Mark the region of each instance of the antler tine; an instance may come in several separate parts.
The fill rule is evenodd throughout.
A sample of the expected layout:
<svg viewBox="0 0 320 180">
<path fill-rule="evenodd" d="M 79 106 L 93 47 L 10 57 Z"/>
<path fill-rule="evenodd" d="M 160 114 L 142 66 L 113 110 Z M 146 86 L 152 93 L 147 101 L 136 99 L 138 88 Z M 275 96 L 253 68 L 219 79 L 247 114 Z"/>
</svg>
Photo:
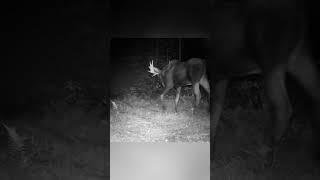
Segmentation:
<svg viewBox="0 0 320 180">
<path fill-rule="evenodd" d="M 153 61 L 152 59 L 150 63 L 149 61 L 149 71 L 147 72 L 151 72 L 153 68 Z"/>
<path fill-rule="evenodd" d="M 152 59 L 149 63 L 149 68 L 148 72 L 152 73 L 153 62 Z"/>
<path fill-rule="evenodd" d="M 151 60 L 151 66 L 154 72 L 154 67 L 153 60 Z"/>
</svg>

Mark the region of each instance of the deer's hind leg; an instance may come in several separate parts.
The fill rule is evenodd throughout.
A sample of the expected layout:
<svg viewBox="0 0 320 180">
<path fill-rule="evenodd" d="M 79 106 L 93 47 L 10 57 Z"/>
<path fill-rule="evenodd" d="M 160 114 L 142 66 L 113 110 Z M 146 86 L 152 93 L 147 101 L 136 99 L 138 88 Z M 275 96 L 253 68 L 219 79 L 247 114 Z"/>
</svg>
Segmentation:
<svg viewBox="0 0 320 180">
<path fill-rule="evenodd" d="M 175 105 L 175 112 L 177 112 L 177 108 L 180 96 L 181 91 L 181 87 L 179 87 L 176 89 L 177 93 L 176 91 Z"/>
<path fill-rule="evenodd" d="M 199 106 L 201 97 L 200 87 L 199 89 L 200 85 L 199 87 L 200 83 L 199 82 L 195 82 L 193 85 L 194 96 L 195 98 L 194 108 Z"/>
</svg>

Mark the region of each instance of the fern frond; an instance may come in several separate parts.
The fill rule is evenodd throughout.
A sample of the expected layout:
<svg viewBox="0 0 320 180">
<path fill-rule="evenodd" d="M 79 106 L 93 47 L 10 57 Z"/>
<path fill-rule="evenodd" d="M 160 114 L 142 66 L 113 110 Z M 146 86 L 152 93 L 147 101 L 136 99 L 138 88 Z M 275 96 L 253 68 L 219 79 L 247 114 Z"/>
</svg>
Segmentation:
<svg viewBox="0 0 320 180">
<path fill-rule="evenodd" d="M 24 145 L 23 140 L 24 140 L 21 136 L 20 137 L 17 133 L 15 128 L 11 128 L 6 125 L 3 123 L 2 123 L 5 128 L 7 131 L 9 136 L 10 144 L 13 148 L 17 150 L 21 150 L 22 149 Z"/>
<path fill-rule="evenodd" d="M 8 127 L 6 124 L 2 123 L 3 127 L 5 128 L 8 133 L 8 157 L 10 161 L 15 162 L 20 162 L 24 163 L 25 159 L 24 154 L 24 138 L 19 135 L 18 134 L 15 128 Z"/>
</svg>

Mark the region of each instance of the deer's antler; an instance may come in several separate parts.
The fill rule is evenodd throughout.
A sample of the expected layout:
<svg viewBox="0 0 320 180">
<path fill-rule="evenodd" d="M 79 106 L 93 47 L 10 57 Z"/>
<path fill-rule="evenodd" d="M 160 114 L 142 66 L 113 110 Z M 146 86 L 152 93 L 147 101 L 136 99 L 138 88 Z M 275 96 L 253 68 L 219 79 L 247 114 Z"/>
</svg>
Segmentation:
<svg viewBox="0 0 320 180">
<path fill-rule="evenodd" d="M 152 60 L 149 65 L 149 71 L 147 71 L 153 74 L 152 76 L 155 76 L 159 74 L 160 72 L 158 68 L 154 67 L 153 62 L 153 60 Z"/>
</svg>

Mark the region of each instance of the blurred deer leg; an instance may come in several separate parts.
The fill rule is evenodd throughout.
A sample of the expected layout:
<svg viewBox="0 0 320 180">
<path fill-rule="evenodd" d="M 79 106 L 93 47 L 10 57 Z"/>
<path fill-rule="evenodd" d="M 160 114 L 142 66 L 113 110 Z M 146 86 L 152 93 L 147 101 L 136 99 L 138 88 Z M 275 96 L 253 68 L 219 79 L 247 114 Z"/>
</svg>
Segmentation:
<svg viewBox="0 0 320 180">
<path fill-rule="evenodd" d="M 210 86 L 206 75 L 204 75 L 200 80 L 200 84 L 205 90 L 208 94 L 209 95 L 208 99 L 209 103 L 208 101 L 209 107 L 208 105 L 208 110 L 210 113 Z"/>
<path fill-rule="evenodd" d="M 272 125 L 273 133 L 273 137 L 271 140 L 271 152 L 267 152 L 266 166 L 274 165 L 275 155 L 277 148 L 281 142 L 284 135 L 288 127 L 290 117 L 292 113 L 292 109 L 287 92 L 285 84 L 285 76 L 286 71 L 285 67 L 278 65 L 280 66 L 276 67 L 270 72 L 266 73 L 266 89 L 267 95 L 269 99 L 270 104 L 270 111 L 272 116 L 272 120 L 273 126 Z"/>
<path fill-rule="evenodd" d="M 181 89 L 181 87 L 178 87 L 177 89 L 175 101 L 175 112 L 177 112 L 177 106 L 179 101 Z"/>
<path fill-rule="evenodd" d="M 194 107 L 198 107 L 200 103 L 201 95 L 199 87 L 199 82 L 195 82 L 197 83 L 194 83 L 193 88 L 194 89 L 195 103 Z"/>
<path fill-rule="evenodd" d="M 219 80 L 214 87 L 213 94 L 211 98 L 211 102 L 210 121 L 211 121 L 210 125 L 211 131 L 210 130 L 211 141 L 210 145 L 211 155 L 212 161 L 214 158 L 215 152 L 215 148 L 216 142 L 215 138 L 217 131 L 218 126 L 221 116 L 225 99 L 225 97 L 227 86 L 229 81 L 227 80 Z"/>
<path fill-rule="evenodd" d="M 167 92 L 172 88 L 170 87 L 167 86 L 167 88 L 166 86 L 163 92 L 160 96 L 161 101 L 162 105 L 162 109 L 165 110 L 166 108 L 166 107 L 164 103 L 164 97 Z"/>
<path fill-rule="evenodd" d="M 205 90 L 209 95 L 210 97 L 210 86 L 206 75 L 204 75 L 200 80 L 200 84 Z"/>
</svg>

